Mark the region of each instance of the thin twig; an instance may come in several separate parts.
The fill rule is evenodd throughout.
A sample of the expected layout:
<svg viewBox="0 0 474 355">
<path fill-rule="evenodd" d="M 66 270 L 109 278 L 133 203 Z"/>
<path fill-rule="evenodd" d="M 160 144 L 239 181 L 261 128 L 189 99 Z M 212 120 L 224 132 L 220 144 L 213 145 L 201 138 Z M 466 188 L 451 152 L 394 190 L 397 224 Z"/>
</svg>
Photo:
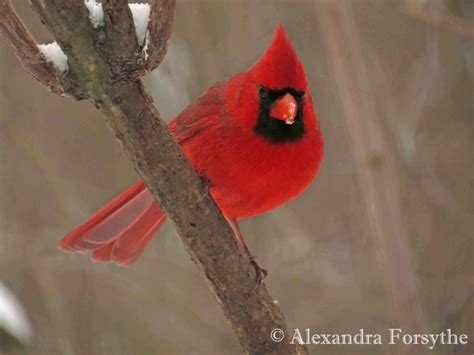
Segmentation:
<svg viewBox="0 0 474 355">
<path fill-rule="evenodd" d="M 0 32 L 11 47 L 15 55 L 21 64 L 33 77 L 36 81 L 47 88 L 53 93 L 57 95 L 63 95 L 64 91 L 63 87 L 58 77 L 58 73 L 51 64 L 47 63 L 40 53 L 36 42 L 21 20 L 17 15 L 9 0 L 0 0 Z"/>
<path fill-rule="evenodd" d="M 169 42 L 172 27 L 170 24 L 173 22 L 175 10 L 175 0 L 165 1 L 167 0 L 154 0 L 152 6 L 149 25 L 148 27 L 147 42 L 145 50 L 146 60 L 146 68 L 148 72 L 150 72 L 157 68 L 165 56 Z"/>
</svg>

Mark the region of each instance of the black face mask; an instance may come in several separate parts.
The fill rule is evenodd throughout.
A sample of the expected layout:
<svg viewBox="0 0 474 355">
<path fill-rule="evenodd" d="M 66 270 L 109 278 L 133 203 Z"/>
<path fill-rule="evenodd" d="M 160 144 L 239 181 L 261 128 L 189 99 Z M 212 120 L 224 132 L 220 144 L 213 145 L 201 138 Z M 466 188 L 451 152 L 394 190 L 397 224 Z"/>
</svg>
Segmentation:
<svg viewBox="0 0 474 355">
<path fill-rule="evenodd" d="M 305 134 L 303 115 L 304 115 L 304 91 L 300 91 L 290 88 L 286 88 L 279 90 L 274 90 L 261 87 L 259 89 L 259 99 L 260 97 L 259 112 L 257 122 L 254 131 L 258 134 L 264 137 L 274 144 L 289 142 L 294 142 L 300 140 Z M 272 107 L 276 101 L 288 93 L 290 94 L 297 100 L 297 113 L 293 124 L 288 124 L 284 121 L 277 119 L 271 117 L 270 112 Z"/>
</svg>

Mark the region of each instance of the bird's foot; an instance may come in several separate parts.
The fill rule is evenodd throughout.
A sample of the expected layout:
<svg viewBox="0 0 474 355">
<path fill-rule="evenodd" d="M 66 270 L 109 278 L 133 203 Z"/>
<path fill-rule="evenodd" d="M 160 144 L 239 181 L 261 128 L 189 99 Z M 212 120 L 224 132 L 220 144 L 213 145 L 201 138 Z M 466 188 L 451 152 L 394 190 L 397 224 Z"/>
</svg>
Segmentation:
<svg viewBox="0 0 474 355">
<path fill-rule="evenodd" d="M 213 186 L 209 179 L 203 174 L 205 173 L 199 173 L 198 176 L 200 180 L 201 184 L 201 188 L 203 192 L 203 193 L 206 197 L 210 195 L 210 191 Z"/>
<path fill-rule="evenodd" d="M 256 276 L 256 282 L 255 289 L 259 288 L 262 284 L 264 279 L 268 276 L 268 271 L 260 266 L 253 255 L 252 256 L 248 250 L 247 252 L 248 256 L 255 270 Z"/>
</svg>

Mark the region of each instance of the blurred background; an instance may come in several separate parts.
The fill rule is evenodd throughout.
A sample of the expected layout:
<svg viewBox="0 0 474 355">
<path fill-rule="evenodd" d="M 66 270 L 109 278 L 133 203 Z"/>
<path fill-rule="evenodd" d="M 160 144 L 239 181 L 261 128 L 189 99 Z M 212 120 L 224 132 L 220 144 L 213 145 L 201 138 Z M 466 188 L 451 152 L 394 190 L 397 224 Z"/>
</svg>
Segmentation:
<svg viewBox="0 0 474 355">
<path fill-rule="evenodd" d="M 401 328 L 405 332 L 439 332 L 448 328 L 471 337 L 468 345 L 437 346 L 433 351 L 424 346 L 308 346 L 312 354 L 472 354 L 474 350 L 474 160 L 473 80 L 474 68 L 474 2 L 469 0 L 347 1 L 281 0 L 275 1 L 213 0 L 179 0 L 170 49 L 161 67 L 145 79 L 163 117 L 170 119 L 215 82 L 251 66 L 265 50 L 278 23 L 284 24 L 304 65 L 325 139 L 326 154 L 317 180 L 302 197 L 270 213 L 241 223 L 242 229 L 260 264 L 270 271 L 266 283 L 272 295 L 279 301 L 289 326 L 318 333 L 381 333 L 386 344 L 387 328 Z M 89 258 L 56 250 L 58 240 L 138 178 L 117 140 L 92 104 L 55 97 L 31 80 L 2 39 L 0 43 L 0 282 L 20 301 L 31 329 L 15 342 L 0 339 L 0 354 L 237 354 L 242 351 L 223 315 L 171 225 L 167 224 L 136 264 L 129 269 L 92 263 Z M 40 43 L 53 40 L 24 0 L 15 0 L 15 6 Z"/>
</svg>

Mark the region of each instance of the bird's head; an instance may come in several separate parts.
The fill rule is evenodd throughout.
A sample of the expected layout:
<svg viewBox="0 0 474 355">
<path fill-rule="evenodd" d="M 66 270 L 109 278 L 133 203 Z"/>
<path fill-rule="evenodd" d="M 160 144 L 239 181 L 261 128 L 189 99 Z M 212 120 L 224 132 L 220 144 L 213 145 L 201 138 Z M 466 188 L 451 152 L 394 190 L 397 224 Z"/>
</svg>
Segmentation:
<svg viewBox="0 0 474 355">
<path fill-rule="evenodd" d="M 252 79 L 259 84 L 261 89 L 273 90 L 278 91 L 288 89 L 295 92 L 304 92 L 307 87 L 307 79 L 302 65 L 295 51 L 283 26 L 279 24 L 275 31 L 271 42 L 266 52 L 251 69 Z"/>
<path fill-rule="evenodd" d="M 246 108 L 245 116 L 248 124 L 253 124 L 253 131 L 275 143 L 296 141 L 303 137 L 306 131 L 307 121 L 306 116 L 314 116 L 308 120 L 316 121 L 307 87 L 307 79 L 302 65 L 293 47 L 283 26 L 279 25 L 276 29 L 272 40 L 266 52 L 248 71 L 244 72 L 245 78 L 245 83 L 241 89 L 240 96 L 245 96 L 245 102 L 251 102 L 250 109 Z M 258 117 L 255 123 L 255 116 Z"/>
</svg>

